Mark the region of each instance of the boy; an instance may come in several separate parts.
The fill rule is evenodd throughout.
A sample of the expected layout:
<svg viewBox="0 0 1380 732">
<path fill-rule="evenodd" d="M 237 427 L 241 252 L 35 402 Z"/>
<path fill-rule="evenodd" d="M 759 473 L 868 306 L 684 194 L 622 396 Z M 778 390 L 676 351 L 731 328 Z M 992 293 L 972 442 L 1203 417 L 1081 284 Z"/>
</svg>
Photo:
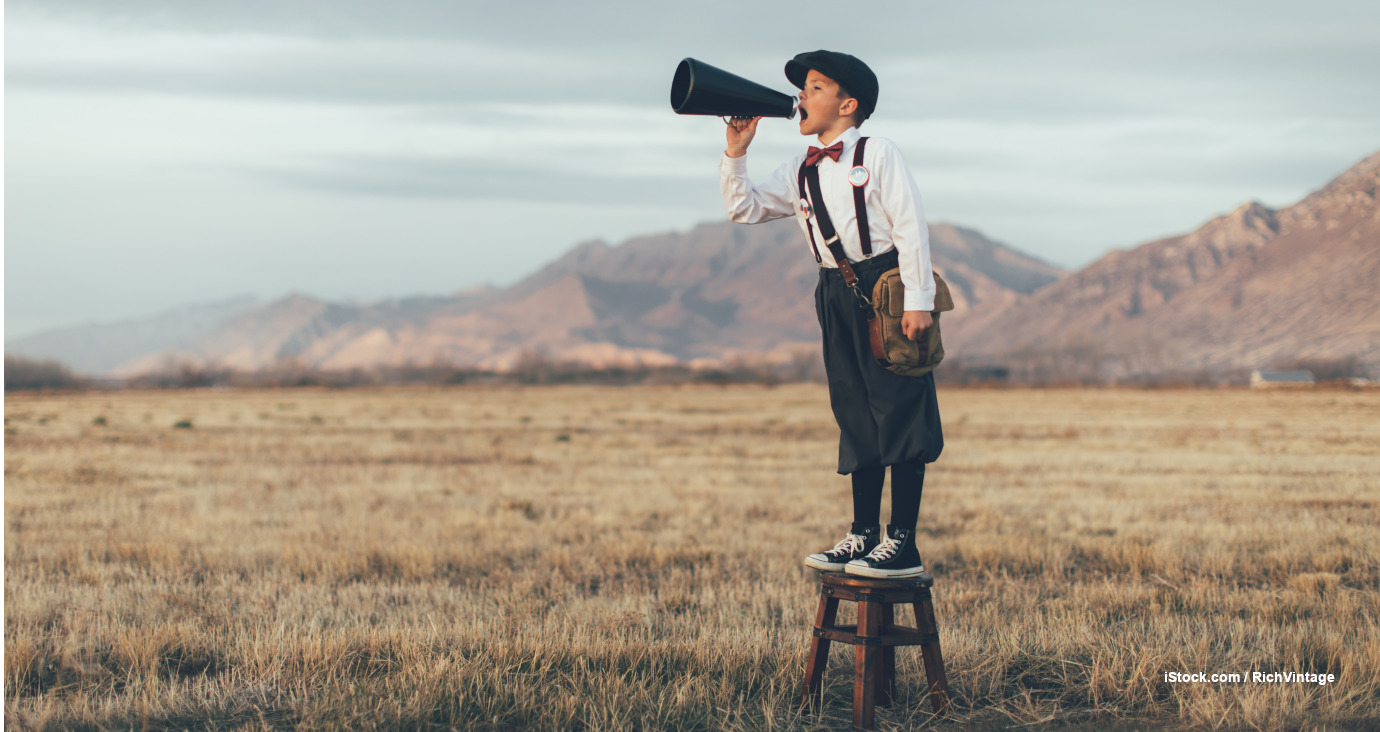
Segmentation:
<svg viewBox="0 0 1380 732">
<path fill-rule="evenodd" d="M 806 566 L 874 577 L 915 577 L 925 572 L 914 538 L 926 464 L 940 456 L 943 440 L 932 373 L 919 378 L 897 375 L 877 363 L 870 353 L 866 321 L 829 248 L 840 244 L 868 297 L 881 274 L 899 266 L 904 290 L 902 329 L 914 341 L 931 325 L 935 286 L 930 261 L 927 226 L 916 184 L 894 143 L 882 138 L 862 138 L 857 129 L 874 111 L 878 94 L 877 78 L 863 62 L 847 54 L 820 50 L 797 55 L 784 67 L 787 78 L 800 89 L 799 126 L 802 135 L 816 135 L 820 144 L 779 167 L 763 185 L 753 185 L 746 173 L 745 155 L 760 119 L 734 120 L 727 129 L 727 147 L 720 165 L 721 186 L 728 217 L 736 223 L 758 223 L 794 214 L 808 236 L 821 272 L 815 295 L 832 409 L 841 431 L 838 472 L 852 477 L 853 524 L 833 548 L 805 558 Z M 886 466 L 892 466 L 891 524 L 883 534 L 879 517 Z M 824 232 L 832 225 L 837 241 L 827 240 L 821 228 L 820 207 L 827 213 Z"/>
</svg>

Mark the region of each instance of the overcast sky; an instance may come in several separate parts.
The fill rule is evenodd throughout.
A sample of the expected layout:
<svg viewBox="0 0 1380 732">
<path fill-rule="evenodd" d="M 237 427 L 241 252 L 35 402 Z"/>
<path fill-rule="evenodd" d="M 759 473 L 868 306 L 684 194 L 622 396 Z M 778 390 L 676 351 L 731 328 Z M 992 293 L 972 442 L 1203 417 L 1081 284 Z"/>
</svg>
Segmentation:
<svg viewBox="0 0 1380 732">
<path fill-rule="evenodd" d="M 1275 207 L 1292 203 L 1380 147 L 1380 2 L 1071 2 L 723 3 L 537 3 L 123 0 L 8 0 L 5 23 L 5 337 L 12 338 L 57 326 L 127 317 L 248 294 L 270 299 L 290 292 L 353 300 L 452 292 L 485 283 L 508 284 L 578 242 L 673 230 L 724 217 L 716 183 L 723 124 L 714 118 L 674 116 L 667 99 L 678 60 L 691 56 L 790 93 L 783 63 L 797 52 L 829 47 L 866 59 L 880 79 L 880 102 L 864 133 L 896 139 L 919 184 L 930 220 L 964 225 L 1064 267 L 1081 267 L 1106 251 L 1188 230 L 1253 198 Z M 806 144 L 790 121 L 766 120 L 748 158 L 759 179 Z"/>
</svg>

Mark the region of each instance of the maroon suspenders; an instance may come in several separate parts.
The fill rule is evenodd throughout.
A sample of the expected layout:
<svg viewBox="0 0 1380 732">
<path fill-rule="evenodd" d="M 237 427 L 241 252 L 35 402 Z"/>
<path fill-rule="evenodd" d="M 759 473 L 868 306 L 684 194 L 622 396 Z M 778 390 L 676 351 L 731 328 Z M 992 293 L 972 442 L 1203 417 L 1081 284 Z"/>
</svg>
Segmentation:
<svg viewBox="0 0 1380 732">
<path fill-rule="evenodd" d="M 815 241 L 814 232 L 809 221 L 809 211 L 807 207 L 805 225 L 810 241 L 813 253 L 817 263 L 822 263 L 822 259 Z M 800 194 L 801 201 L 804 202 L 808 200 L 806 193 L 806 165 L 803 161 L 798 172 L 798 190 Z"/>
<path fill-rule="evenodd" d="M 865 182 L 864 185 L 854 185 L 853 189 L 854 195 L 855 212 L 858 225 L 862 251 L 865 257 L 869 257 L 872 251 L 870 239 L 870 232 L 865 201 Z M 863 168 L 866 172 L 863 162 L 864 150 L 867 138 L 861 137 L 856 146 L 853 164 L 854 168 Z"/>
<path fill-rule="evenodd" d="M 817 166 L 807 166 L 802 163 L 799 173 L 799 181 L 802 199 L 806 198 L 808 188 L 808 200 L 815 202 L 813 209 L 819 229 L 845 283 L 856 297 L 858 306 L 867 321 L 869 342 L 874 359 L 884 367 L 889 365 L 883 341 L 880 321 L 869 297 L 859 286 L 859 280 L 846 255 L 826 208 L 818 202 L 823 202 Z M 864 176 L 862 184 L 854 185 L 855 214 L 858 222 L 862 250 L 865 256 L 871 256 L 870 233 L 867 220 L 864 191 L 868 179 Z M 854 169 L 862 167 L 866 138 L 859 139 L 854 156 Z M 817 262 L 822 261 L 807 215 L 806 227 Z M 869 175 L 864 167 L 863 175 Z M 850 184 L 854 180 L 850 172 Z"/>
<path fill-rule="evenodd" d="M 808 166 L 802 161 L 798 174 L 798 188 L 802 200 L 809 200 L 825 244 L 833 254 L 834 250 L 830 245 L 831 241 L 837 241 L 837 236 L 826 209 L 817 202 L 822 201 L 818 178 L 818 170 L 816 166 Z M 865 184 L 853 186 L 854 195 L 855 217 L 857 221 L 862 251 L 865 257 L 870 257 L 872 252 L 869 227 L 865 199 Z M 860 137 L 856 146 L 853 158 L 853 168 L 863 168 L 864 153 L 867 137 Z M 807 211 L 806 229 L 816 261 L 822 263 L 813 229 L 809 223 Z M 841 265 L 848 262 L 846 258 L 835 254 L 835 260 Z"/>
<path fill-rule="evenodd" d="M 799 174 L 802 199 L 810 201 L 809 205 L 815 216 L 815 220 L 825 244 L 833 256 L 838 267 L 851 287 L 857 281 L 826 208 L 822 203 L 823 198 L 820 186 L 818 168 L 802 163 Z M 860 227 L 860 237 L 864 254 L 870 256 L 871 249 L 863 190 L 864 185 L 855 185 L 854 190 L 855 215 Z M 866 138 L 860 138 L 855 149 L 854 168 L 861 167 Z M 814 235 L 807 218 L 807 228 L 817 261 L 821 261 Z M 855 287 L 861 301 L 870 305 L 867 298 Z"/>
</svg>

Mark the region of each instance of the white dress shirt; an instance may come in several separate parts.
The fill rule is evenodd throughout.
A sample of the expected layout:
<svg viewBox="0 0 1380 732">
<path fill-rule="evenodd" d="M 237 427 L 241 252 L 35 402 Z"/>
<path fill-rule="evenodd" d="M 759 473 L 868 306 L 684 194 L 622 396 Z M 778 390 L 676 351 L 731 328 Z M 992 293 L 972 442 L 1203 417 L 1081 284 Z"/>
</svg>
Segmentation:
<svg viewBox="0 0 1380 732">
<path fill-rule="evenodd" d="M 896 145 L 886 138 L 869 137 L 862 161 L 870 176 L 865 186 L 865 200 L 873 257 L 895 248 L 904 290 L 904 310 L 933 311 L 935 294 L 927 227 L 918 188 Z M 724 155 L 720 167 L 720 182 L 726 210 L 731 221 L 748 224 L 759 223 L 795 215 L 807 237 L 812 226 L 822 266 L 837 267 L 819 231 L 814 214 L 803 211 L 797 173 L 807 153 L 803 152 L 775 170 L 765 183 L 755 186 L 747 176 L 746 157 L 734 158 Z M 856 128 L 849 128 L 834 141 L 843 143 L 843 150 L 837 163 L 826 156 L 817 164 L 823 200 L 849 261 L 863 261 L 852 185 L 847 176 L 853 165 L 854 149 L 861 135 Z"/>
</svg>

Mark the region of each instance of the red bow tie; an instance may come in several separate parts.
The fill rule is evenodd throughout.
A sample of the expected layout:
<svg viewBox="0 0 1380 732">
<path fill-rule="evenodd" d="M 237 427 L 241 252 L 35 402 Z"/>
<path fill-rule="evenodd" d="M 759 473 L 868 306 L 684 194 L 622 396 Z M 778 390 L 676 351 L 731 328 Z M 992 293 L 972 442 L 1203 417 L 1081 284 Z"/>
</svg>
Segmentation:
<svg viewBox="0 0 1380 732">
<path fill-rule="evenodd" d="M 826 156 L 837 163 L 843 150 L 843 142 L 837 142 L 823 149 L 817 147 L 811 146 L 807 149 L 806 165 L 811 166 L 815 166 Z"/>
</svg>

